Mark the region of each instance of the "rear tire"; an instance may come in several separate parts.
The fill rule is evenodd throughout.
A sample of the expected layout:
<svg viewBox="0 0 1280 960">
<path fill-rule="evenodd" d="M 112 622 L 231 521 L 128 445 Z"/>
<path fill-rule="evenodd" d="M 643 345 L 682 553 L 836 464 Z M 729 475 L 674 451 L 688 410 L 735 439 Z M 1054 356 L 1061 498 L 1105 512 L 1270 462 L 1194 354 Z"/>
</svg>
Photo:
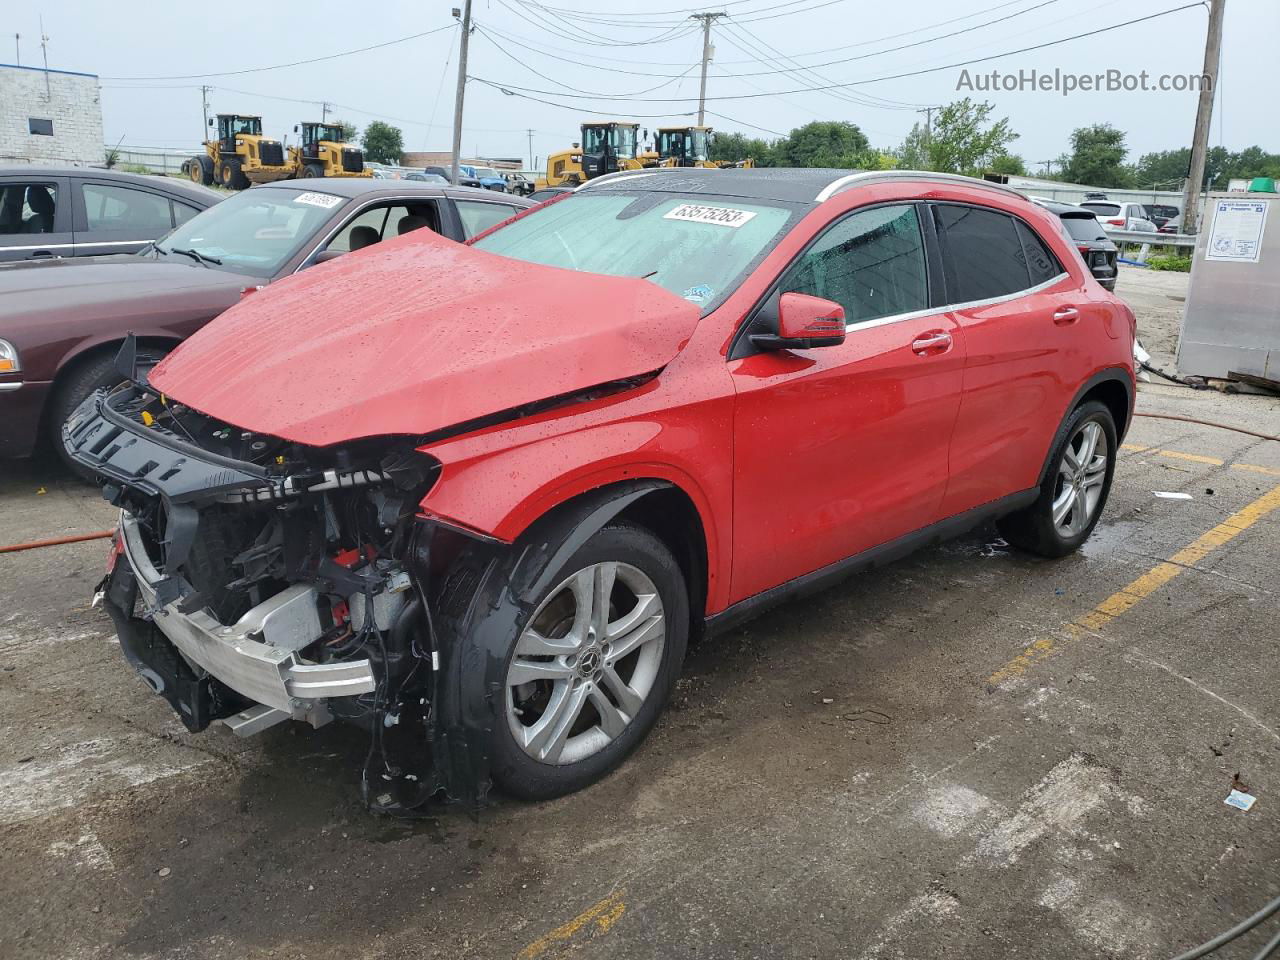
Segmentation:
<svg viewBox="0 0 1280 960">
<path fill-rule="evenodd" d="M 1012 545 L 1044 557 L 1057 558 L 1073 552 L 1089 538 L 1104 509 L 1112 482 L 1118 446 L 1117 430 L 1110 409 L 1100 401 L 1090 401 L 1079 406 L 1071 415 L 1050 460 L 1050 464 L 1036 501 L 1028 507 L 999 520 L 997 525 L 1004 538 Z"/>
<path fill-rule="evenodd" d="M 534 603 L 526 620 L 502 625 L 510 638 L 502 675 L 488 742 L 492 777 L 505 792 L 527 800 L 549 799 L 580 790 L 602 779 L 632 753 L 651 730 L 672 692 L 684 658 L 689 628 L 689 599 L 681 569 L 666 546 L 649 530 L 617 522 L 597 532 L 549 578 L 550 587 Z M 591 595 L 589 609 L 606 611 L 598 622 L 582 610 L 582 595 Z M 542 656 L 542 646 L 553 646 L 561 655 Z M 598 588 L 609 598 L 605 607 L 596 602 Z M 563 723 L 564 732 L 556 745 L 553 729 Z M 548 679 L 519 680 L 520 676 L 541 677 L 545 668 Z M 549 732 L 543 738 L 538 731 L 543 720 Z"/>
<path fill-rule="evenodd" d="M 208 156 L 195 156 L 188 162 L 188 177 L 195 183 L 206 186 L 212 185 L 214 179 L 212 162 Z"/>
<path fill-rule="evenodd" d="M 48 405 L 47 418 L 50 439 L 60 459 L 74 473 L 82 479 L 93 482 L 94 473 L 84 468 L 69 456 L 63 443 L 61 431 L 63 423 L 89 395 L 100 388 L 113 386 L 121 382 L 121 375 L 115 368 L 115 354 L 112 352 L 95 356 L 75 366 L 60 377 Z M 139 361 L 156 362 L 164 356 L 163 350 L 139 350 Z"/>
</svg>

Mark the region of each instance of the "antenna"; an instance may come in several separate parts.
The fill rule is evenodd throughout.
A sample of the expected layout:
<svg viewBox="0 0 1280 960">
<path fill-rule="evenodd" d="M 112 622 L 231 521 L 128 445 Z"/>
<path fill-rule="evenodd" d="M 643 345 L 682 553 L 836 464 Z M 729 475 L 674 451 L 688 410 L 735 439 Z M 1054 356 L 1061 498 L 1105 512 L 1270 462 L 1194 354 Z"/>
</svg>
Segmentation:
<svg viewBox="0 0 1280 960">
<path fill-rule="evenodd" d="M 51 94 L 48 70 L 47 51 L 47 43 L 49 38 L 44 32 L 42 15 L 39 20 L 41 35 L 41 45 L 44 67 L 46 83 L 46 99 L 51 101 Z"/>
<path fill-rule="evenodd" d="M 15 32 L 14 36 L 15 44 L 15 65 L 21 66 L 20 53 L 20 41 L 21 37 L 20 33 Z"/>
</svg>

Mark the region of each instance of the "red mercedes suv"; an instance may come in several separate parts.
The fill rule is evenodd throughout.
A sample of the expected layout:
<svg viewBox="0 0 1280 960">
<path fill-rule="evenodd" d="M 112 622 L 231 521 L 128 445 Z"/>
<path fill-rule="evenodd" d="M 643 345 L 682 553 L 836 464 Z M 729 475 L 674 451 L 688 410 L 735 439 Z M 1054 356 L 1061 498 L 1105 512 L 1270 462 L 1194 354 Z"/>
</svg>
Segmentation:
<svg viewBox="0 0 1280 960">
<path fill-rule="evenodd" d="M 1133 403 L 1133 313 L 1092 278 L 1050 213 L 999 185 L 934 173 L 754 169 L 629 172 L 604 177 L 459 246 L 421 230 L 282 280 L 230 309 L 147 372 L 125 345 L 118 363 L 128 382 L 88 398 L 64 427 L 64 443 L 123 511 L 103 590 L 126 656 L 194 731 L 220 718 L 242 735 L 290 718 L 319 725 L 336 717 L 366 726 L 371 739 L 364 774 L 367 801 L 378 810 L 404 809 L 437 794 L 479 801 L 492 783 L 519 797 L 548 798 L 592 784 L 634 751 L 667 703 L 690 637 L 728 626 L 775 603 L 993 518 L 1011 543 L 1049 557 L 1077 549 L 1100 519 Z"/>
</svg>

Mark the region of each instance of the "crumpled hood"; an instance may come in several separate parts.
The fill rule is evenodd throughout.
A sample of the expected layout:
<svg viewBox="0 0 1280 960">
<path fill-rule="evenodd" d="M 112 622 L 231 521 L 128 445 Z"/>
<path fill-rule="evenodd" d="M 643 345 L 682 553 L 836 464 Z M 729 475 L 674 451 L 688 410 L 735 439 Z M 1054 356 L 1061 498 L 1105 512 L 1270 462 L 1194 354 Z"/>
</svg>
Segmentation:
<svg viewBox="0 0 1280 960">
<path fill-rule="evenodd" d="M 238 303 L 173 351 L 151 374 L 152 386 L 199 411 L 239 427 L 306 444 L 323 446 L 371 436 L 427 433 L 532 402 L 655 370 L 672 360 L 694 331 L 700 312 L 696 306 L 645 280 L 584 273 L 525 263 L 476 250 L 422 230 L 347 255 L 278 282 Z"/>
</svg>

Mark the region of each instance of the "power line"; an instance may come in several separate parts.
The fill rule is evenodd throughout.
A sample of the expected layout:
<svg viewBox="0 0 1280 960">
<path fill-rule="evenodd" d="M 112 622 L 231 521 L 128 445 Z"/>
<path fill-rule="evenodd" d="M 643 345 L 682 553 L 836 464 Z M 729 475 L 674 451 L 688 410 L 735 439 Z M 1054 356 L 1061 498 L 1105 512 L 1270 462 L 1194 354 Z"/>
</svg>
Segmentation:
<svg viewBox="0 0 1280 960">
<path fill-rule="evenodd" d="M 988 62 L 1023 53 L 1039 50 L 1159 18 L 1190 9 L 1203 6 L 1202 0 L 1078 34 L 979 58 L 878 77 L 821 86 L 754 94 L 741 94 L 721 96 L 719 100 L 739 100 L 831 89 L 842 89 L 847 87 L 907 78 Z M 473 76 L 474 80 L 495 87 L 501 86 L 507 90 L 567 97 L 572 95 L 499 83 L 481 77 Z M 632 99 L 637 102 L 656 103 L 678 102 L 679 98 L 612 98 L 602 97 L 596 99 Z"/>
<path fill-rule="evenodd" d="M 451 29 L 453 24 L 372 45 L 329 55 L 281 64 L 230 71 L 185 75 L 128 77 L 102 77 L 103 80 L 126 81 L 200 79 L 228 76 L 234 76 L 280 69 L 326 61 L 383 48 L 417 39 Z"/>
</svg>

